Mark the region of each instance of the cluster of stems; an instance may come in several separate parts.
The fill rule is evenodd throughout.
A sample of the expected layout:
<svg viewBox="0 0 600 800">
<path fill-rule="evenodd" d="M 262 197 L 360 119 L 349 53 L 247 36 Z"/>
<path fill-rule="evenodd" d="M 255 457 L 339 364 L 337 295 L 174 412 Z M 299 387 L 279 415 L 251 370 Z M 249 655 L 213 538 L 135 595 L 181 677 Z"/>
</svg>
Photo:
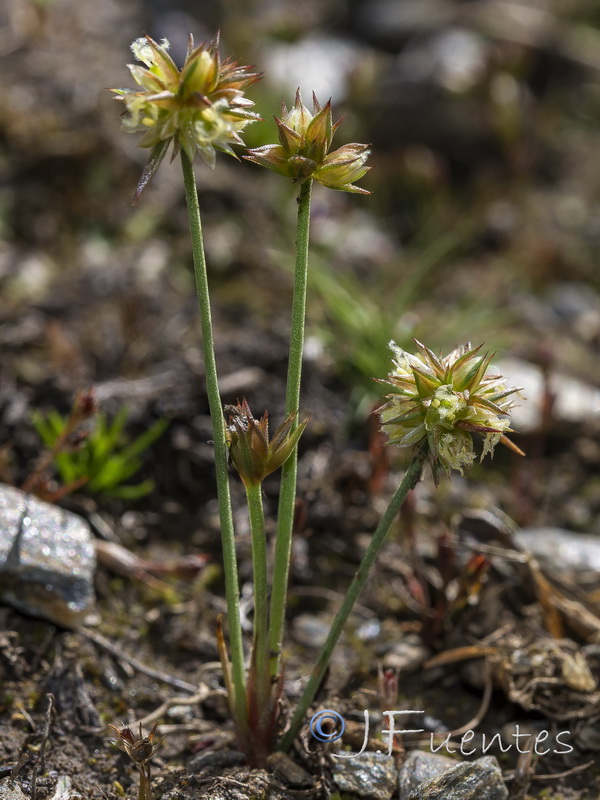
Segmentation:
<svg viewBox="0 0 600 800">
<path fill-rule="evenodd" d="M 408 493 L 420 479 L 426 452 L 422 450 L 417 453 L 382 518 L 338 612 L 288 728 L 278 743 L 274 741 L 281 684 L 281 661 L 293 530 L 297 476 L 297 444 L 283 465 L 282 470 L 271 586 L 269 592 L 267 551 L 261 482 L 247 483 L 246 490 L 251 530 L 254 588 L 254 634 L 250 668 L 246 674 L 239 602 L 239 593 L 234 530 L 229 487 L 227 430 L 219 391 L 212 328 L 207 276 L 197 191 L 191 162 L 186 154 L 181 153 L 192 241 L 196 283 L 200 314 L 207 390 L 214 434 L 215 461 L 226 588 L 229 649 L 229 662 L 224 665 L 231 712 L 235 721 L 240 743 L 252 763 L 260 765 L 274 748 L 288 750 L 302 725 L 324 675 L 333 650 L 394 520 Z M 311 182 L 308 178 L 299 187 L 295 267 L 285 411 L 287 415 L 294 415 L 300 405 L 300 397 L 309 246 Z M 227 659 L 222 632 L 220 638 L 221 657 Z"/>
<path fill-rule="evenodd" d="M 369 144 L 349 143 L 332 151 L 332 141 L 341 121 L 333 122 L 331 101 L 322 106 L 313 94 L 313 113 L 305 107 L 298 89 L 293 107 L 282 105 L 280 118 L 275 117 L 278 142 L 247 150 L 244 158 L 292 180 L 299 186 L 295 263 L 284 421 L 269 439 L 267 412 L 255 421 L 246 402 L 224 408 L 220 397 L 211 318 L 210 297 L 200 211 L 192 158 L 198 153 L 209 167 L 214 167 L 217 151 L 235 155 L 232 146 L 245 144 L 240 135 L 247 125 L 260 119 L 243 92 L 261 77 L 253 68 L 219 56 L 218 38 L 196 47 L 190 35 L 185 62 L 180 70 L 169 54 L 169 43 L 146 36 L 131 44 L 136 63 L 128 67 L 138 88 L 113 90 L 125 107 L 123 131 L 143 134 L 140 145 L 152 151 L 137 188 L 137 200 L 172 145 L 172 157 L 180 156 L 190 227 L 208 401 L 213 429 L 214 453 L 227 607 L 227 637 L 220 617 L 217 626 L 217 641 L 230 708 L 240 745 L 250 765 L 264 767 L 273 749 L 290 749 L 314 700 L 338 640 L 406 496 L 420 480 L 425 462 L 430 462 L 436 484 L 441 471 L 468 469 L 475 457 L 472 438 L 474 432 L 484 436 L 483 458 L 499 441 L 520 452 L 506 436 L 514 389 L 507 389 L 500 375 L 486 375 L 492 356 L 466 345 L 440 357 L 416 340 L 419 356 L 411 355 L 392 343 L 394 368 L 382 382 L 388 387 L 387 401 L 377 412 L 391 443 L 414 448 L 413 458 L 373 535 L 339 609 L 287 727 L 278 740 L 279 710 L 283 682 L 282 653 L 296 500 L 298 440 L 309 419 L 297 420 L 300 399 L 309 253 L 311 192 L 313 181 L 331 189 L 358 194 L 370 194 L 356 184 L 368 171 Z M 254 593 L 254 621 L 252 649 L 247 667 L 241 621 L 235 534 L 229 483 L 230 459 L 244 484 L 250 521 Z M 119 744 L 140 770 L 140 800 L 151 800 L 149 761 L 157 745 L 153 743 L 156 725 L 148 737 L 117 729 Z M 262 480 L 278 468 L 282 468 L 273 561 L 270 571 L 262 496 Z M 70 431 L 91 409 L 83 397 L 67 427 Z M 38 465 L 25 488 L 37 482 L 43 465 Z M 231 412 L 229 425 L 224 414 Z"/>
<path fill-rule="evenodd" d="M 291 109 L 282 104 L 281 117 L 276 119 L 278 142 L 249 150 L 244 158 L 294 180 L 299 185 L 295 269 L 284 421 L 269 441 L 268 414 L 255 421 L 246 402 L 231 407 L 231 425 L 227 425 L 219 390 L 213 338 L 209 290 L 198 196 L 192 161 L 196 152 L 213 168 L 217 151 L 233 154 L 232 145 L 244 145 L 239 133 L 258 117 L 244 93 L 261 75 L 230 59 L 220 60 L 217 39 L 196 47 L 191 36 L 185 61 L 179 70 L 169 54 L 169 43 L 146 36 L 133 42 L 132 50 L 138 64 L 128 66 L 138 88 L 113 90 L 126 109 L 123 126 L 125 132 L 145 132 L 140 146 L 153 148 L 138 187 L 137 199 L 172 144 L 173 157 L 180 155 L 190 224 L 208 399 L 213 428 L 214 451 L 227 603 L 228 639 L 219 620 L 217 638 L 231 713 L 236 725 L 240 745 L 252 765 L 262 766 L 273 748 L 290 749 L 327 669 L 331 654 L 390 529 L 409 491 L 419 482 L 425 460 L 430 461 L 436 483 L 440 470 L 467 469 L 475 458 L 471 433 L 484 435 L 484 456 L 500 441 L 520 451 L 506 438 L 514 389 L 506 389 L 502 377 L 486 375 L 492 356 L 466 346 L 439 357 L 418 341 L 419 356 L 412 356 L 393 344 L 395 367 L 384 382 L 391 391 L 378 413 L 391 442 L 416 448 L 414 457 L 377 528 L 333 622 L 327 638 L 283 737 L 276 743 L 279 702 L 282 686 L 282 653 L 297 483 L 297 442 L 309 420 L 298 421 L 302 367 L 309 247 L 311 188 L 314 180 L 331 189 L 360 194 L 370 193 L 355 184 L 368 172 L 369 145 L 350 143 L 331 151 L 332 140 L 341 120 L 333 122 L 330 101 L 322 107 L 313 94 L 313 113 L 304 106 L 299 89 Z M 254 586 L 254 634 L 249 666 L 246 670 L 240 611 L 234 524 L 229 485 L 229 456 L 245 485 L 250 522 Z M 262 479 L 282 466 L 282 470 L 271 582 L 269 568 L 262 496 Z"/>
<path fill-rule="evenodd" d="M 352 193 L 369 194 L 355 183 L 367 173 L 368 145 L 352 143 L 331 151 L 332 140 L 340 121 L 333 123 L 330 101 L 322 107 L 313 95 L 313 114 L 303 105 L 299 90 L 291 110 L 282 104 L 281 118 L 275 118 L 279 142 L 247 151 L 245 158 L 293 180 L 299 185 L 295 265 L 284 420 L 270 440 L 267 413 L 255 421 L 246 402 L 224 409 L 220 397 L 211 318 L 210 296 L 197 189 L 192 160 L 197 150 L 208 165 L 213 167 L 217 149 L 233 155 L 232 144 L 244 144 L 239 133 L 259 116 L 248 110 L 253 104 L 244 97 L 244 89 L 260 78 L 259 74 L 231 60 L 220 61 L 217 41 L 195 47 L 191 36 L 183 69 L 179 70 L 168 53 L 168 44 L 146 37 L 133 42 L 133 54 L 145 66 L 129 65 L 138 89 L 113 89 L 126 108 L 124 129 L 129 132 L 146 131 L 141 144 L 153 150 L 138 187 L 137 198 L 154 173 L 170 145 L 181 159 L 192 243 L 195 279 L 200 315 L 206 385 L 213 428 L 214 452 L 227 606 L 227 638 L 219 618 L 217 640 L 232 718 L 235 722 L 239 744 L 251 766 L 264 766 L 273 749 L 289 750 L 303 723 L 325 674 L 331 655 L 404 500 L 420 479 L 426 459 L 430 463 L 436 483 L 440 471 L 464 470 L 475 460 L 472 433 L 484 435 L 483 458 L 499 441 L 521 452 L 506 436 L 514 389 L 506 388 L 502 376 L 486 374 L 492 357 L 466 345 L 443 357 L 415 340 L 419 355 L 411 355 L 392 343 L 394 367 L 384 382 L 390 392 L 379 412 L 383 430 L 400 447 L 415 447 L 413 458 L 378 525 L 340 607 L 286 730 L 277 741 L 279 706 L 283 683 L 282 654 L 296 497 L 298 440 L 309 420 L 298 421 L 301 382 L 309 252 L 311 189 L 314 180 L 326 187 Z M 240 611 L 236 545 L 229 481 L 230 457 L 244 484 L 250 521 L 254 591 L 254 626 L 252 648 L 247 668 Z M 282 467 L 271 580 L 262 497 L 262 479 Z M 140 797 L 150 797 L 149 764 L 153 734 L 138 741 L 128 729 L 119 734 L 124 748 L 140 766 Z M 228 426 L 224 411 L 232 412 Z"/>
</svg>

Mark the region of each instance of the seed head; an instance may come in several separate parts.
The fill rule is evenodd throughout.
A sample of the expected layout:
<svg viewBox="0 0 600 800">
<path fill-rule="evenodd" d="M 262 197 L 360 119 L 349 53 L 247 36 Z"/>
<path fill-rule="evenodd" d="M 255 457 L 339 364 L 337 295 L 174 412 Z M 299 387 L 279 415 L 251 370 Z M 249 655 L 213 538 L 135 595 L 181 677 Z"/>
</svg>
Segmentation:
<svg viewBox="0 0 600 800">
<path fill-rule="evenodd" d="M 470 344 L 457 348 L 445 357 L 435 355 L 429 348 L 415 340 L 419 355 L 411 355 L 391 341 L 390 346 L 394 354 L 394 368 L 385 380 L 379 381 L 392 389 L 385 404 L 378 410 L 383 431 L 389 436 L 389 442 L 404 447 L 426 441 L 436 483 L 438 482 L 440 466 L 448 473 L 454 468 L 461 473 L 472 465 L 475 457 L 472 433 L 480 433 L 485 437 L 481 459 L 488 453 L 492 454 L 496 444 L 500 442 L 523 454 L 505 435 L 510 429 L 509 413 L 514 404 L 510 396 L 520 390 L 513 388 L 507 389 L 501 375 L 486 375 L 493 355 L 480 353 L 482 345 L 472 350 Z"/>
<path fill-rule="evenodd" d="M 231 459 L 245 486 L 260 484 L 265 477 L 282 466 L 291 454 L 307 424 L 309 417 L 305 418 L 298 426 L 294 427 L 296 412 L 292 413 L 277 429 L 271 439 L 269 439 L 268 423 L 268 414 L 266 410 L 261 419 L 257 421 L 253 417 L 245 399 L 240 405 L 224 407 L 230 418 L 230 425 L 228 431 L 229 446 Z"/>
<path fill-rule="evenodd" d="M 197 150 L 209 167 L 214 168 L 217 150 L 234 155 L 232 144 L 244 144 L 239 134 L 246 126 L 261 117 L 249 110 L 254 104 L 244 96 L 244 90 L 262 77 L 248 66 L 241 66 L 230 59 L 221 62 L 218 50 L 218 37 L 195 48 L 191 34 L 184 66 L 179 70 L 169 54 L 169 42 L 165 39 L 159 44 L 148 36 L 135 40 L 131 47 L 136 60 L 144 64 L 129 64 L 129 69 L 140 89 L 112 89 L 126 108 L 122 129 L 128 133 L 145 132 L 139 146 L 153 149 L 149 166 L 153 169 L 144 182 L 144 186 L 158 167 L 171 141 L 174 143 L 173 158 L 182 147 L 191 161 Z"/>
<path fill-rule="evenodd" d="M 275 119 L 278 130 L 279 144 L 266 145 L 248 151 L 247 159 L 297 181 L 303 181 L 313 178 L 329 188 L 355 193 L 370 194 L 367 190 L 355 186 L 353 182 L 363 177 L 370 168 L 365 165 L 370 153 L 367 145 L 354 143 L 345 145 L 329 154 L 333 137 L 342 120 L 332 123 L 331 100 L 322 108 L 313 93 L 314 114 L 304 106 L 298 88 L 294 106 L 289 110 L 282 102 L 282 117 Z"/>
</svg>

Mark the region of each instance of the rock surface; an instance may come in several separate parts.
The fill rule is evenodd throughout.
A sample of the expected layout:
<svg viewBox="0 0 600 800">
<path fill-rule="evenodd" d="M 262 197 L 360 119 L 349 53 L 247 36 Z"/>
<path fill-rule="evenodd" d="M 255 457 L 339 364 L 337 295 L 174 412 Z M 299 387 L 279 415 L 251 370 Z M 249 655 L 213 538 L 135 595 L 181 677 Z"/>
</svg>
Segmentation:
<svg viewBox="0 0 600 800">
<path fill-rule="evenodd" d="M 508 791 L 505 784 L 496 757 L 486 756 L 471 762 L 463 762 L 421 785 L 410 794 L 408 800 L 505 800 L 508 796 Z"/>
<path fill-rule="evenodd" d="M 28 800 L 27 796 L 23 792 L 17 783 L 10 779 L 8 781 L 0 783 L 0 800 Z"/>
<path fill-rule="evenodd" d="M 27 613 L 44 618 L 65 627 L 78 627 L 82 622 L 94 603 L 93 577 L 96 565 L 94 542 L 90 529 L 80 517 L 6 485 L 0 485 L 0 599 Z"/>
<path fill-rule="evenodd" d="M 457 765 L 457 761 L 448 757 L 424 751 L 417 750 L 408 754 L 399 772 L 399 800 L 408 800 L 409 796 L 421 785 L 438 776 Z"/>
</svg>

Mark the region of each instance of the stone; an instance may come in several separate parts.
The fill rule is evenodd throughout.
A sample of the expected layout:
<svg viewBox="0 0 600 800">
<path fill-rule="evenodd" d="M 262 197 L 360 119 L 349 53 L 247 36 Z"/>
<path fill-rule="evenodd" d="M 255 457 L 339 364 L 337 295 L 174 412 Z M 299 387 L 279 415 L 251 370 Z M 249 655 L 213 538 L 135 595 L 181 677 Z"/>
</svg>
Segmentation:
<svg viewBox="0 0 600 800">
<path fill-rule="evenodd" d="M 292 788 L 301 789 L 309 788 L 314 785 L 314 777 L 294 761 L 286 754 L 282 752 L 273 752 L 267 759 L 267 763 L 270 770 L 280 782 Z"/>
<path fill-rule="evenodd" d="M 401 675 L 407 675 L 416 672 L 427 658 L 431 655 L 431 650 L 425 646 L 419 636 L 415 634 L 407 634 L 395 643 L 391 650 L 385 656 L 383 660 L 383 667 L 395 669 Z"/>
<path fill-rule="evenodd" d="M 67 628 L 75 628 L 81 625 L 94 604 L 93 578 L 96 566 L 94 540 L 88 525 L 78 516 L 12 487 L 0 484 L 0 597 L 3 601 L 28 614 L 43 618 Z"/>
<path fill-rule="evenodd" d="M 408 800 L 410 794 L 422 784 L 436 777 L 457 765 L 457 761 L 449 757 L 424 751 L 417 750 L 409 753 L 400 768 L 398 785 L 399 789 L 399 800 Z"/>
<path fill-rule="evenodd" d="M 384 753 L 364 753 L 351 758 L 333 758 L 332 769 L 333 779 L 340 792 L 346 792 L 368 800 L 391 800 L 396 791 L 397 781 L 397 769 L 395 765 L 395 760 Z"/>
<path fill-rule="evenodd" d="M 422 784 L 410 794 L 408 800 L 506 800 L 508 793 L 497 759 L 490 756 L 485 756 L 472 762 L 463 762 Z"/>
<path fill-rule="evenodd" d="M 294 639 L 299 643 L 307 647 L 320 648 L 324 643 L 330 630 L 330 624 L 319 617 L 308 613 L 298 614 L 294 621 L 292 631 Z"/>
<path fill-rule="evenodd" d="M 5 782 L 0 782 L 0 800 L 30 800 L 23 792 L 17 783 L 10 779 Z"/>
</svg>

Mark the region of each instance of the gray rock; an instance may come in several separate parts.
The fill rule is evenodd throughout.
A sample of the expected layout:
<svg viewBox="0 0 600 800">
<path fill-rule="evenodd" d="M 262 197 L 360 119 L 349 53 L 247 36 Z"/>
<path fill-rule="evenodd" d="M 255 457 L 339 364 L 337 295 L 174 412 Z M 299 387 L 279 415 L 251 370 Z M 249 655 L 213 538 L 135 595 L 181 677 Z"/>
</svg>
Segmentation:
<svg viewBox="0 0 600 800">
<path fill-rule="evenodd" d="M 457 766 L 457 761 L 449 757 L 429 752 L 416 750 L 408 754 L 399 772 L 399 800 L 408 800 L 410 794 L 422 784 L 438 776 L 449 769 Z"/>
<path fill-rule="evenodd" d="M 80 517 L 11 487 L 0 484 L 0 599 L 27 613 L 44 618 L 66 627 L 76 627 L 81 624 L 94 602 L 93 578 L 96 565 L 94 542 L 90 529 Z"/>
<path fill-rule="evenodd" d="M 369 800 L 390 800 L 396 792 L 397 780 L 397 769 L 395 765 L 395 760 L 384 753 L 365 753 L 354 758 L 333 759 L 332 769 L 333 779 L 340 792 L 347 792 Z"/>
<path fill-rule="evenodd" d="M 509 796 L 496 757 L 486 756 L 471 762 L 463 762 L 421 785 L 410 794 L 408 800 L 504 800 Z"/>
</svg>

